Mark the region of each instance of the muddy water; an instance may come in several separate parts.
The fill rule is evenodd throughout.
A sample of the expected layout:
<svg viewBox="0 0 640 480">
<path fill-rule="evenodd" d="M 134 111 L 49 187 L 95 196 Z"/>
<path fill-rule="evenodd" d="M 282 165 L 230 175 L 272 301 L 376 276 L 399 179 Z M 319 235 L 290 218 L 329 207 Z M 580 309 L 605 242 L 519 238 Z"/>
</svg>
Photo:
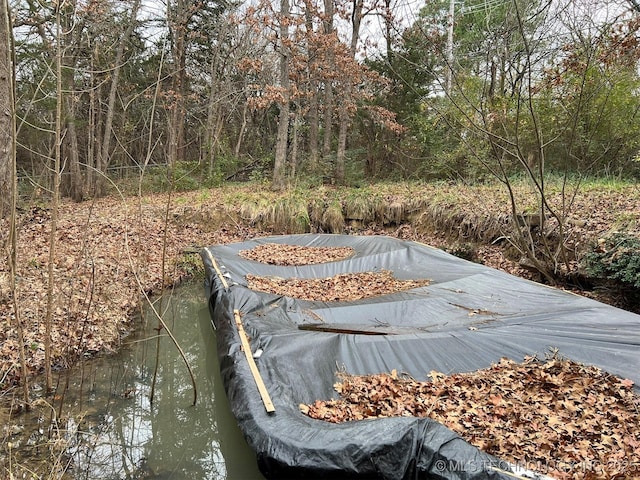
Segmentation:
<svg viewBox="0 0 640 480">
<path fill-rule="evenodd" d="M 79 432 L 71 437 L 70 459 L 74 479 L 213 479 L 246 480 L 263 479 L 257 468 L 254 454 L 245 442 L 230 411 L 219 373 L 214 332 L 211 326 L 202 284 L 195 284 L 182 287 L 158 300 L 156 305 L 182 346 L 195 374 L 198 392 L 197 404 L 192 407 L 193 391 L 187 369 L 165 333 L 156 329 L 158 322 L 148 311 L 144 318 L 146 326 L 140 334 L 128 340 L 127 345 L 119 355 L 89 362 L 69 374 L 61 376 L 61 382 L 58 397 L 75 411 L 74 420 L 67 420 L 67 430 Z M 153 404 L 150 400 L 156 354 L 156 340 L 160 336 L 160 350 Z"/>
</svg>

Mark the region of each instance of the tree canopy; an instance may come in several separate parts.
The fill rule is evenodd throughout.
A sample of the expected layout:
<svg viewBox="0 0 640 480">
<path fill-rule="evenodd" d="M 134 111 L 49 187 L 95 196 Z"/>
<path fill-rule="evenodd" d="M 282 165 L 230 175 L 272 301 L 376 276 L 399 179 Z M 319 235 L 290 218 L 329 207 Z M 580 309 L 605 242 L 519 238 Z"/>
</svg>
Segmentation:
<svg viewBox="0 0 640 480">
<path fill-rule="evenodd" d="M 70 0 L 60 3 L 61 33 L 55 33 L 55 4 L 22 0 L 11 3 L 16 51 L 18 138 L 18 175 L 45 193 L 51 187 L 56 103 L 56 47 L 60 47 L 63 125 L 61 194 L 77 199 L 104 194 L 107 177 L 118 178 L 158 167 L 167 174 L 157 187 L 180 180 L 180 169 L 198 173 L 201 184 L 214 185 L 229 179 L 264 178 L 281 186 L 300 177 L 339 184 L 395 177 L 476 179 L 544 164 L 545 169 L 579 173 L 638 176 L 640 81 L 638 74 L 640 16 L 630 3 L 572 0 L 568 2 L 505 0 L 469 0 L 453 3 L 443 0 L 429 2 L 408 22 L 404 4 L 371 0 L 342 0 L 238 3 L 169 1 L 163 8 L 135 0 Z"/>
</svg>

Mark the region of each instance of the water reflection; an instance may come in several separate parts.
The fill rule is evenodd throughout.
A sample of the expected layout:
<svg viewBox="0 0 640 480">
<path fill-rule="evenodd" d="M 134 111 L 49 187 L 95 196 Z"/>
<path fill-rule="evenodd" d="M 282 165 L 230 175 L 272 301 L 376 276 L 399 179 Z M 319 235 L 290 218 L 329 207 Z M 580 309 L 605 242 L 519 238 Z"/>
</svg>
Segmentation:
<svg viewBox="0 0 640 480">
<path fill-rule="evenodd" d="M 79 432 L 71 452 L 75 479 L 219 479 L 240 480 L 263 479 L 257 468 L 254 454 L 246 444 L 230 411 L 219 373 L 215 341 L 201 285 L 190 285 L 180 288 L 157 303 L 190 362 L 197 380 L 198 398 L 196 406 L 192 406 L 193 393 L 188 371 L 169 339 L 160 332 L 160 356 L 153 404 L 149 400 L 156 354 L 157 321 L 149 313 L 146 317 L 147 327 L 142 335 L 130 341 L 130 345 L 119 356 L 89 362 L 63 380 L 69 387 L 65 394 L 65 403 L 71 404 L 76 412 L 84 412 L 85 416 L 73 426 Z"/>
</svg>

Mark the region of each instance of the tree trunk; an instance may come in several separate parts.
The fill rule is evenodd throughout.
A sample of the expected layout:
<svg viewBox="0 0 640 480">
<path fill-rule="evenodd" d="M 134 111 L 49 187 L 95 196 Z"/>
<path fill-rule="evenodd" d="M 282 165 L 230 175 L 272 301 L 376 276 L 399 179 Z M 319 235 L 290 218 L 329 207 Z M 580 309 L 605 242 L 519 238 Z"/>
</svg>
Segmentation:
<svg viewBox="0 0 640 480">
<path fill-rule="evenodd" d="M 61 67 L 62 83 L 62 124 L 64 131 L 61 154 L 64 159 L 61 163 L 66 171 L 63 180 L 62 192 L 78 203 L 84 199 L 84 182 L 81 170 L 76 125 L 76 111 L 75 104 L 77 96 L 75 80 L 75 61 L 72 54 L 68 54 L 71 47 L 64 38 L 65 33 L 61 33 L 63 37 L 59 39 L 63 45 L 60 59 L 62 63 Z"/>
<path fill-rule="evenodd" d="M 99 154 L 100 159 L 99 163 L 101 170 L 97 172 L 95 196 L 103 196 L 105 191 L 105 183 L 103 175 L 106 175 L 106 169 L 110 162 L 110 147 L 112 136 L 112 129 L 115 112 L 117 92 L 121 67 L 123 61 L 126 44 L 129 40 L 133 31 L 136 22 L 137 14 L 142 0 L 135 0 L 133 4 L 129 21 L 125 31 L 119 41 L 113 67 L 105 121 L 102 145 Z"/>
<path fill-rule="evenodd" d="M 219 152 L 220 137 L 223 125 L 223 116 L 220 108 L 214 105 L 216 103 L 211 100 L 210 102 L 205 131 L 204 150 L 203 154 L 204 160 L 208 166 L 208 173 L 210 176 L 214 173 L 217 156 Z"/>
<path fill-rule="evenodd" d="M 455 0 L 450 0 L 450 4 L 447 19 L 447 33 L 446 56 L 447 65 L 446 70 L 446 76 L 445 91 L 447 95 L 451 95 L 452 85 L 453 66 L 454 56 L 453 52 L 454 40 L 453 36 L 454 34 L 455 12 Z"/>
<path fill-rule="evenodd" d="M 333 92 L 333 87 L 331 81 L 325 81 L 324 100 L 323 132 L 322 158 L 325 162 L 329 162 L 332 148 L 332 137 L 333 115 L 334 106 L 333 101 L 334 97 Z"/>
<path fill-rule="evenodd" d="M 54 272 L 54 267 L 56 244 L 58 212 L 59 204 L 60 174 L 63 136 L 62 135 L 63 111 L 63 82 L 62 78 L 63 64 L 63 52 L 62 43 L 63 31 L 61 23 L 60 7 L 56 12 L 56 90 L 55 149 L 53 165 L 53 186 L 51 206 L 51 224 L 49 242 L 48 269 L 47 296 L 47 304 L 45 322 L 44 354 L 45 358 L 45 380 L 47 393 L 53 390 L 52 376 L 51 337 L 53 318 L 55 285 Z"/>
<path fill-rule="evenodd" d="M 216 42 L 216 49 L 211 53 L 210 76 L 210 85 L 205 132 L 204 156 L 208 164 L 208 171 L 210 176 L 213 174 L 214 170 L 220 134 L 222 129 L 223 121 L 222 109 L 220 105 L 219 92 L 221 88 L 222 80 L 219 75 L 220 61 L 220 48 L 221 42 Z"/>
<path fill-rule="evenodd" d="M 184 160 L 184 151 L 185 145 L 184 134 L 186 112 L 185 99 L 186 77 L 186 55 L 187 29 L 192 13 L 190 5 L 184 0 L 177 0 L 175 4 L 175 12 L 171 13 L 171 4 L 168 5 L 169 24 L 172 40 L 172 83 L 171 87 L 173 95 L 169 125 L 168 140 L 169 147 L 168 156 L 169 164 L 173 167 L 178 162 Z"/>
<path fill-rule="evenodd" d="M 63 101 L 65 105 L 65 116 L 66 120 L 65 127 L 64 146 L 65 158 L 69 166 L 69 197 L 76 202 L 81 202 L 85 196 L 85 182 L 80 165 L 80 161 L 78 139 L 75 120 L 76 116 L 75 105 L 75 94 L 71 89 Z"/>
<path fill-rule="evenodd" d="M 346 78 L 345 81 L 344 99 L 340 102 L 339 119 L 339 124 L 338 147 L 336 157 L 336 165 L 335 174 L 336 182 L 342 184 L 345 180 L 346 148 L 347 135 L 350 124 L 351 117 L 349 111 L 349 104 L 352 100 L 351 96 L 353 85 L 350 78 Z M 352 35 L 349 54 L 354 59 L 356 54 L 363 9 L 363 0 L 353 0 L 352 23 Z"/>
<path fill-rule="evenodd" d="M 12 30 L 10 24 L 10 15 L 7 0 L 0 0 L 0 123 L 0 218 L 6 218 L 11 214 L 13 175 L 13 151 L 12 147 L 14 140 L 13 136 L 15 119 L 14 115 L 13 94 L 13 58 L 11 46 L 12 42 Z"/>
<path fill-rule="evenodd" d="M 297 101 L 296 103 L 295 116 L 293 120 L 293 124 L 290 155 L 289 164 L 289 174 L 291 178 L 295 178 L 297 171 L 298 161 L 299 139 L 299 127 L 302 121 L 301 107 Z"/>
<path fill-rule="evenodd" d="M 308 48 L 309 68 L 308 66 L 310 96 L 307 116 L 307 120 L 309 127 L 308 141 L 309 145 L 309 170 L 315 173 L 318 167 L 319 151 L 319 94 L 317 72 L 317 58 L 318 52 L 313 40 L 315 34 L 313 24 L 313 8 L 311 2 L 308 0 L 305 3 L 305 25 L 308 37 Z"/>
<path fill-rule="evenodd" d="M 289 123 L 290 107 L 289 52 L 288 40 L 289 36 L 289 28 L 288 24 L 290 13 L 290 7 L 289 0 L 281 0 L 280 7 L 280 13 L 282 18 L 280 22 L 280 82 L 282 89 L 283 98 L 279 105 L 279 110 L 280 108 L 275 152 L 275 158 L 272 182 L 272 188 L 278 190 L 283 189 L 285 185 L 285 171 L 287 151 Z"/>
<path fill-rule="evenodd" d="M 99 87 L 96 85 L 94 57 L 92 53 L 91 62 L 91 70 L 89 84 L 88 95 L 89 99 L 88 106 L 87 143 L 86 147 L 87 155 L 86 162 L 87 166 L 85 180 L 86 192 L 95 192 L 95 189 L 97 176 L 95 171 L 97 163 L 97 152 L 99 143 L 97 141 L 97 125 L 98 99 Z"/>
<path fill-rule="evenodd" d="M 392 32 L 394 28 L 392 20 L 391 11 L 391 0 L 385 0 L 385 12 L 384 16 L 385 30 L 386 52 L 386 59 L 389 65 L 391 65 L 393 50 Z"/>
<path fill-rule="evenodd" d="M 245 102 L 242 114 L 242 118 L 241 125 L 239 131 L 237 140 L 234 151 L 236 160 L 239 157 L 243 139 L 247 124 L 247 120 L 248 104 L 249 103 Z"/>
<path fill-rule="evenodd" d="M 16 279 L 17 275 L 17 236 L 16 219 L 17 189 L 15 87 L 14 46 L 10 9 L 7 0 L 0 0 L 0 219 L 10 215 L 9 239 L 6 246 L 8 264 L 10 272 L 10 287 L 19 346 L 18 347 L 22 380 L 23 403 L 28 410 L 30 407 L 29 389 L 24 334 L 20 306 L 18 299 Z"/>
<path fill-rule="evenodd" d="M 346 147 L 347 133 L 350 122 L 348 113 L 346 107 L 341 106 L 339 113 L 339 120 L 338 145 L 336 155 L 335 174 L 335 181 L 339 184 L 344 184 L 345 180 L 346 152 Z M 345 95 L 350 95 L 350 88 L 346 87 Z"/>
<path fill-rule="evenodd" d="M 78 89 L 76 89 L 76 67 L 82 43 L 81 39 L 85 31 L 85 18 L 80 22 L 76 22 L 77 10 L 77 1 L 68 1 L 61 4 L 60 11 L 61 31 L 56 41 L 61 43 L 56 45 L 56 62 L 60 61 L 61 89 L 61 129 L 62 140 L 60 145 L 61 149 L 59 161 L 61 166 L 65 171 L 64 177 L 60 177 L 61 171 L 54 171 L 54 176 L 58 177 L 60 191 L 78 202 L 84 199 L 86 191 L 86 186 L 81 163 L 76 126 L 77 120 L 77 114 L 76 103 L 79 97 Z"/>
<path fill-rule="evenodd" d="M 331 153 L 332 137 L 333 111 L 333 87 L 331 79 L 326 79 L 324 86 L 324 109 L 323 128 L 324 126 L 322 152 L 323 160 L 327 162 Z M 333 23 L 334 7 L 333 0 L 324 0 L 325 10 L 324 33 L 328 40 L 335 35 Z M 335 58 L 332 46 L 327 51 L 328 57 L 328 64 L 329 71 L 335 71 Z"/>
</svg>

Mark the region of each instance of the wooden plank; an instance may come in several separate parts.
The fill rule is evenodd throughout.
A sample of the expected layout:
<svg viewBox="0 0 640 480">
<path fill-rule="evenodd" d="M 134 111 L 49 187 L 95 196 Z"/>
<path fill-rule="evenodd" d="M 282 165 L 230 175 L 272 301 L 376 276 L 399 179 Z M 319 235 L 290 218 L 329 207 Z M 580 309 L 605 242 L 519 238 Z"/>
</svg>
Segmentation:
<svg viewBox="0 0 640 480">
<path fill-rule="evenodd" d="M 226 280 L 218 266 L 214 258 L 211 253 L 208 249 L 205 249 L 207 253 L 208 257 L 212 264 L 225 289 L 228 289 L 228 284 Z"/>
<path fill-rule="evenodd" d="M 239 311 L 240 310 L 234 309 L 234 315 L 235 321 L 242 344 L 242 348 L 244 352 L 252 374 L 260 394 L 267 413 L 271 413 L 275 412 L 275 408 L 272 402 L 266 387 L 253 357 L 247 336 L 242 323 Z"/>
</svg>

